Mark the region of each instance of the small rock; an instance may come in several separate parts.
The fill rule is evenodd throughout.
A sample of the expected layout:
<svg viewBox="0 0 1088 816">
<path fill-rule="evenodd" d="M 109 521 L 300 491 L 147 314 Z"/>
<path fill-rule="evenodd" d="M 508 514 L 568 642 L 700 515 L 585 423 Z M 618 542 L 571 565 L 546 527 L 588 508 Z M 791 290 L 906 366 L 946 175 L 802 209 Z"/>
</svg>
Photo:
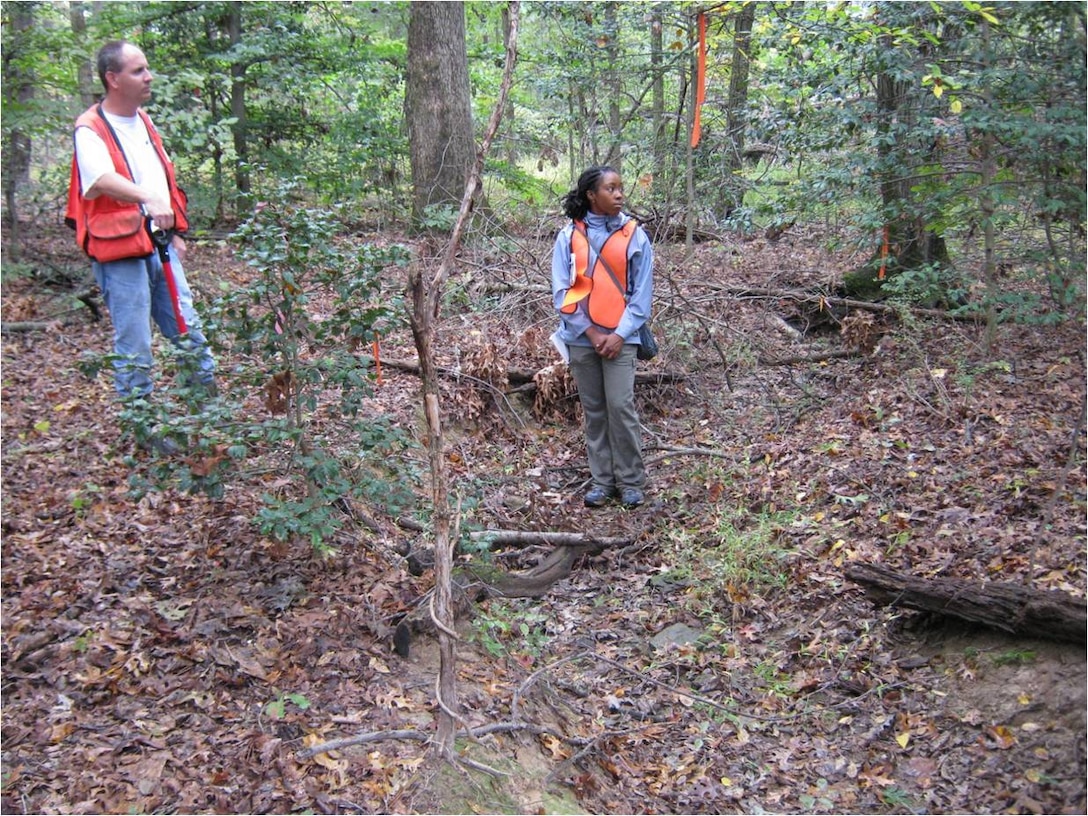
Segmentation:
<svg viewBox="0 0 1088 816">
<path fill-rule="evenodd" d="M 705 633 L 701 630 L 691 627 L 683 623 L 677 623 L 666 628 L 653 637 L 650 642 L 653 647 L 660 649 L 666 649 L 670 646 L 684 646 L 693 644 Z"/>
</svg>

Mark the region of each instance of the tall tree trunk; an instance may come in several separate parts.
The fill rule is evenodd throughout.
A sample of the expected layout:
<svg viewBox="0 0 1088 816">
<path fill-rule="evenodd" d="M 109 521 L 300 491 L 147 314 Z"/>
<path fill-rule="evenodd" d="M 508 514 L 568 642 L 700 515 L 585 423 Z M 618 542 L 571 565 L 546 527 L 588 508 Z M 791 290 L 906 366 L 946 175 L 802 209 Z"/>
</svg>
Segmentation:
<svg viewBox="0 0 1088 816">
<path fill-rule="evenodd" d="M 431 0 L 418 0 L 409 4 L 408 49 L 408 68 L 405 98 L 413 189 L 413 217 L 418 225 L 422 222 L 427 208 L 434 205 L 457 207 L 475 151 L 465 37 L 465 12 L 463 2 L 435 2 Z"/>
<path fill-rule="evenodd" d="M 734 21 L 733 48 L 727 107 L 727 143 L 726 166 L 728 177 L 726 192 L 725 212 L 727 216 L 743 204 L 744 186 L 740 173 L 743 165 L 743 153 L 746 135 L 751 39 L 751 33 L 757 3 L 751 2 L 742 6 Z"/>
<path fill-rule="evenodd" d="M 215 192 L 215 221 L 218 223 L 224 221 L 225 213 L 224 149 L 218 135 L 214 135 L 211 140 L 212 148 L 213 188 Z M 221 76 L 217 74 L 206 76 L 203 94 L 207 102 L 209 115 L 212 122 L 220 122 L 220 104 Z M 205 20 L 205 37 L 213 49 L 221 48 L 224 25 L 223 17 L 207 16 Z"/>
<path fill-rule="evenodd" d="M 994 219 L 996 211 L 992 186 L 997 170 L 994 154 L 994 138 L 992 132 L 988 127 L 980 138 L 979 159 L 981 172 L 980 195 L 980 206 L 983 222 L 984 257 L 983 270 L 987 291 L 985 350 L 988 356 L 993 353 L 996 338 L 997 322 L 997 304 L 1000 291 L 995 258 L 996 242 Z M 990 24 L 984 17 L 981 23 L 983 46 L 983 77 L 988 76 L 992 61 L 990 46 Z M 982 97 L 986 109 L 993 110 L 993 93 L 988 80 L 983 80 Z"/>
<path fill-rule="evenodd" d="M 516 135 L 514 131 L 515 121 L 515 107 L 512 98 L 508 98 L 506 108 L 503 113 L 504 130 L 506 134 L 505 143 L 507 164 L 512 168 L 517 165 L 518 155 L 518 145 Z M 509 6 L 504 6 L 501 17 L 502 21 L 502 41 L 505 43 L 510 41 L 510 10 Z"/>
<path fill-rule="evenodd" d="M 686 257 L 690 259 L 694 251 L 694 235 L 696 222 L 695 205 L 694 153 L 690 137 L 686 140 L 685 167 L 685 210 L 686 216 L 685 245 Z M 687 132 L 690 136 L 694 132 L 696 104 L 698 61 L 698 35 L 694 16 L 688 24 L 688 39 L 692 46 L 692 55 L 689 61 L 689 82 L 686 77 L 682 85 L 686 85 L 688 96 Z"/>
<path fill-rule="evenodd" d="M 605 85 L 608 95 L 609 150 L 603 162 L 612 165 L 622 176 L 622 163 L 623 165 L 620 103 L 622 88 L 622 80 L 619 62 L 619 23 L 616 2 L 606 2 L 604 16 L 605 24 L 606 52 L 608 61 L 605 71 Z"/>
<path fill-rule="evenodd" d="M 92 58 L 90 56 L 80 62 L 77 69 L 77 78 L 82 109 L 88 108 L 95 103 L 95 66 Z M 71 2 L 69 9 L 69 20 L 76 42 L 82 45 L 86 45 L 87 39 L 86 33 L 85 2 Z"/>
<path fill-rule="evenodd" d="M 651 7 L 651 53 L 650 57 L 652 76 L 652 118 L 654 138 L 653 145 L 653 164 L 652 171 L 654 175 L 652 187 L 654 199 L 660 199 L 664 193 L 666 154 L 665 90 L 664 73 L 663 22 L 661 9 L 656 4 Z"/>
<path fill-rule="evenodd" d="M 934 146 L 916 143 L 914 126 L 921 116 L 922 101 L 919 96 L 929 90 L 914 87 L 907 81 L 896 77 L 894 66 L 886 67 L 875 76 L 879 121 L 877 127 L 877 152 L 880 162 L 879 186 L 885 221 L 882 249 L 861 270 L 845 275 L 843 283 L 845 294 L 860 299 L 869 299 L 880 294 L 884 281 L 873 270 L 879 268 L 889 277 L 930 264 L 949 265 L 949 256 L 945 240 L 927 227 L 920 202 L 914 198 L 910 168 L 920 163 L 920 156 L 934 162 Z M 895 54 L 895 45 L 889 36 L 886 41 L 887 54 Z"/>
<path fill-rule="evenodd" d="M 5 224 L 8 231 L 8 251 L 12 260 L 17 260 L 21 254 L 17 190 L 28 182 L 32 145 L 31 136 L 17 126 L 4 131 L 4 144 L 2 153 Z M 3 87 L 5 106 L 9 111 L 17 106 L 24 106 L 34 98 L 34 78 L 28 66 L 23 64 L 23 36 L 34 26 L 34 15 L 37 3 L 15 3 L 11 9 L 12 45 L 3 54 Z"/>
<path fill-rule="evenodd" d="M 921 217 L 914 214 L 911 187 L 913 182 L 904 168 L 910 166 L 906 159 L 912 153 L 917 154 L 917 148 L 905 142 L 911 125 L 917 118 L 913 96 L 915 90 L 909 84 L 883 72 L 878 78 L 877 87 L 882 130 L 892 138 L 881 138 L 879 152 L 884 170 L 880 183 L 881 198 L 886 212 L 899 214 L 891 218 L 889 225 L 889 247 L 899 269 L 913 269 L 930 262 L 948 262 L 948 255 L 944 240 L 927 229 Z M 888 48 L 895 47 L 889 41 Z"/>
<path fill-rule="evenodd" d="M 245 97 L 246 64 L 237 58 L 231 65 L 231 86 L 230 90 L 231 114 L 235 121 L 232 128 L 236 158 L 235 177 L 237 191 L 239 195 L 238 209 L 242 212 L 248 212 L 251 205 L 251 183 L 249 169 L 248 126 Z M 231 2 L 228 6 L 227 19 L 227 33 L 233 50 L 241 43 L 243 32 L 242 16 L 243 4 Z"/>
</svg>

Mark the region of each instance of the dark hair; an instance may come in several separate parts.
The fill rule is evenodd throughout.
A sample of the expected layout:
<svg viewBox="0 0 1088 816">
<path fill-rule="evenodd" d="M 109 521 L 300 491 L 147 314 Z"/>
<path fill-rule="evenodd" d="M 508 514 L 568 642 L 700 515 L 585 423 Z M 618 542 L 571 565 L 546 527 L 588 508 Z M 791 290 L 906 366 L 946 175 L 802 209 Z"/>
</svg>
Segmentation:
<svg viewBox="0 0 1088 816">
<path fill-rule="evenodd" d="M 591 208 L 586 193 L 596 189 L 603 175 L 615 172 L 618 176 L 618 171 L 606 165 L 588 167 L 580 176 L 575 188 L 564 195 L 561 200 L 561 205 L 565 215 L 574 220 L 581 220 Z"/>
<path fill-rule="evenodd" d="M 109 88 L 106 78 L 108 72 L 118 73 L 123 69 L 122 54 L 124 48 L 130 44 L 124 40 L 116 40 L 105 43 L 99 50 L 97 54 L 97 69 L 99 77 L 104 89 L 108 92 Z"/>
</svg>

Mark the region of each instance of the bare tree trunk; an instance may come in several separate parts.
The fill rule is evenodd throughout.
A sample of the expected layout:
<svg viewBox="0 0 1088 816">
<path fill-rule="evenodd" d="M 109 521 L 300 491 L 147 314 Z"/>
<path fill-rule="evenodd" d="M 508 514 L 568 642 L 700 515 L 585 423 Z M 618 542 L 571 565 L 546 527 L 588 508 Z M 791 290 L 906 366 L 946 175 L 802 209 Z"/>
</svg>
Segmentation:
<svg viewBox="0 0 1088 816">
<path fill-rule="evenodd" d="M 518 145 L 514 129 L 515 121 L 515 108 L 512 98 L 508 98 L 505 110 L 503 114 L 505 138 L 506 162 L 512 168 L 517 165 L 518 155 Z M 509 41 L 509 35 L 510 21 L 509 17 L 510 11 L 508 7 L 504 7 L 502 13 L 502 35 L 504 43 Z"/>
<path fill-rule="evenodd" d="M 609 150 L 603 162 L 613 167 L 622 175 L 623 162 L 621 130 L 620 102 L 622 91 L 622 81 L 619 64 L 619 23 L 617 13 L 617 3 L 608 1 L 605 5 L 605 33 L 607 40 L 606 52 L 608 61 L 605 71 L 605 84 L 608 94 Z"/>
<path fill-rule="evenodd" d="M 932 145 L 912 143 L 913 124 L 922 116 L 922 90 L 899 78 L 893 66 L 880 71 L 876 79 L 877 104 L 880 116 L 878 126 L 880 137 L 877 148 L 882 169 L 879 187 L 884 211 L 890 214 L 886 224 L 883 244 L 888 256 L 875 258 L 862 271 L 844 276 L 844 287 L 847 295 L 863 298 L 872 297 L 879 293 L 883 283 L 871 270 L 878 264 L 886 268 L 889 277 L 905 270 L 917 269 L 927 264 L 948 265 L 949 257 L 945 240 L 928 227 L 915 199 L 910 174 L 905 169 L 918 161 L 918 156 L 931 155 L 935 149 Z M 895 45 L 890 36 L 885 39 L 888 54 L 895 54 Z"/>
<path fill-rule="evenodd" d="M 438 371 L 435 361 L 434 346 L 444 285 L 454 267 L 461 238 L 480 190 L 480 179 L 484 160 L 500 124 L 512 81 L 515 61 L 519 18 L 519 4 L 512 1 L 506 53 L 506 64 L 500 93 L 483 140 L 464 182 L 459 211 L 440 265 L 431 278 L 426 279 L 420 266 L 416 265 L 410 273 L 409 285 L 413 305 L 410 322 L 420 362 L 423 404 L 428 430 L 428 455 L 430 467 L 433 508 L 435 567 L 435 586 L 432 617 L 439 634 L 440 666 L 435 693 L 439 704 L 438 727 L 434 750 L 443 756 L 452 757 L 458 719 L 456 679 L 452 574 L 453 552 L 456 542 L 455 525 L 449 504 L 449 484 L 446 472 Z"/>
<path fill-rule="evenodd" d="M 981 180 L 980 207 L 983 221 L 984 251 L 983 272 L 987 290 L 986 328 L 984 344 L 987 356 L 993 354 L 996 337 L 997 317 L 997 305 L 1000 286 L 997 276 L 995 253 L 996 240 L 994 222 L 996 208 L 991 186 L 998 171 L 994 157 L 994 137 L 988 128 L 981 138 L 980 152 Z M 984 56 L 984 70 L 981 75 L 986 77 L 990 68 L 990 24 L 984 17 L 981 22 Z M 981 92 L 986 110 L 993 110 L 992 92 L 988 81 L 984 80 Z"/>
<path fill-rule="evenodd" d="M 248 211 L 250 204 L 251 182 L 249 171 L 248 128 L 245 98 L 246 66 L 240 59 L 231 63 L 231 87 L 230 91 L 231 115 L 236 120 L 232 128 L 236 158 L 235 178 L 237 190 L 240 198 L 239 207 L 242 211 Z M 227 30 L 232 49 L 240 44 L 243 32 L 242 21 L 243 3 L 232 3 L 228 5 Z"/>
<path fill-rule="evenodd" d="M 32 144 L 31 137 L 20 128 L 14 127 L 5 133 L 5 142 L 2 153 L 3 173 L 2 179 L 5 205 L 5 224 L 8 231 L 8 252 L 12 260 L 16 260 L 21 256 L 20 246 L 21 242 L 17 196 L 18 189 L 29 181 L 29 172 Z M 7 108 L 28 103 L 34 96 L 34 78 L 29 68 L 21 62 L 23 36 L 34 26 L 34 15 L 37 3 L 15 3 L 11 9 L 12 44 L 3 55 L 3 91 Z"/>
<path fill-rule="evenodd" d="M 77 76 L 82 110 L 88 108 L 95 103 L 95 68 L 92 59 L 89 58 L 78 63 Z M 81 2 L 71 2 L 69 9 L 69 18 L 71 27 L 77 43 L 86 44 L 86 31 L 85 4 Z"/>
<path fill-rule="evenodd" d="M 413 216 L 417 224 L 421 223 L 428 207 L 436 205 L 456 206 L 474 155 L 472 111 L 465 40 L 465 14 L 463 2 L 435 2 L 431 0 L 418 0 L 409 5 L 408 50 L 408 68 L 405 97 L 406 120 L 408 125 L 413 192 Z"/>
<path fill-rule="evenodd" d="M 694 249 L 694 235 L 696 223 L 695 212 L 696 201 L 694 177 L 694 155 L 691 137 L 686 142 L 685 167 L 686 194 L 685 198 L 686 224 L 685 247 L 687 258 L 692 257 Z M 689 67 L 691 80 L 687 85 L 690 96 L 687 123 L 687 131 L 689 135 L 694 132 L 695 122 L 697 83 L 696 77 L 698 72 L 696 46 L 698 35 L 693 22 L 689 23 L 688 38 L 693 45 L 692 54 Z"/>
<path fill-rule="evenodd" d="M 746 109 L 748 94 L 751 41 L 751 35 L 756 6 L 755 2 L 742 5 L 734 21 L 733 52 L 727 108 L 727 145 L 726 163 L 729 180 L 726 186 L 726 215 L 730 214 L 743 204 L 744 186 L 739 174 L 743 164 L 742 159 L 746 135 L 747 115 Z"/>
<path fill-rule="evenodd" d="M 1084 645 L 1088 627 L 1084 600 L 1057 590 L 1040 590 L 1018 584 L 998 582 L 986 583 L 948 578 L 928 579 L 894 571 L 882 566 L 854 562 L 844 570 L 848 579 L 862 586 L 875 603 L 907 608 L 954 617 L 987 626 L 1012 634 Z"/>
<path fill-rule="evenodd" d="M 652 117 L 654 138 L 653 145 L 653 169 L 654 177 L 652 187 L 654 198 L 661 198 L 664 190 L 666 156 L 666 126 L 665 117 L 663 23 L 661 10 L 656 4 L 651 7 L 651 69 L 653 77 L 652 92 Z"/>
<path fill-rule="evenodd" d="M 220 224 L 225 218 L 225 189 L 223 160 L 225 152 L 217 134 L 212 139 L 213 186 L 215 193 L 215 221 Z M 219 93 L 221 77 L 219 74 L 207 76 L 203 97 L 208 101 L 210 119 L 217 123 L 220 119 L 220 106 Z M 223 19 L 206 16 L 205 21 L 205 35 L 214 48 L 221 47 L 221 40 L 223 33 Z"/>
</svg>

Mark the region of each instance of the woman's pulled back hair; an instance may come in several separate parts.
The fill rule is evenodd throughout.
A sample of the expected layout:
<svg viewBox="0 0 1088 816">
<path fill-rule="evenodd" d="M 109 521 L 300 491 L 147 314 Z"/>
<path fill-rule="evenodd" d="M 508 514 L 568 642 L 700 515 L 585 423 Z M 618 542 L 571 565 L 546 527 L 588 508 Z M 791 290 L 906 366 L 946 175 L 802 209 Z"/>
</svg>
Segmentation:
<svg viewBox="0 0 1088 816">
<path fill-rule="evenodd" d="M 619 173 L 613 168 L 606 165 L 590 167 L 581 173 L 575 188 L 564 195 L 561 200 L 561 204 L 564 214 L 573 220 L 582 220 L 591 207 L 587 197 L 587 192 L 595 190 L 602 176 L 607 173 Z"/>
</svg>

